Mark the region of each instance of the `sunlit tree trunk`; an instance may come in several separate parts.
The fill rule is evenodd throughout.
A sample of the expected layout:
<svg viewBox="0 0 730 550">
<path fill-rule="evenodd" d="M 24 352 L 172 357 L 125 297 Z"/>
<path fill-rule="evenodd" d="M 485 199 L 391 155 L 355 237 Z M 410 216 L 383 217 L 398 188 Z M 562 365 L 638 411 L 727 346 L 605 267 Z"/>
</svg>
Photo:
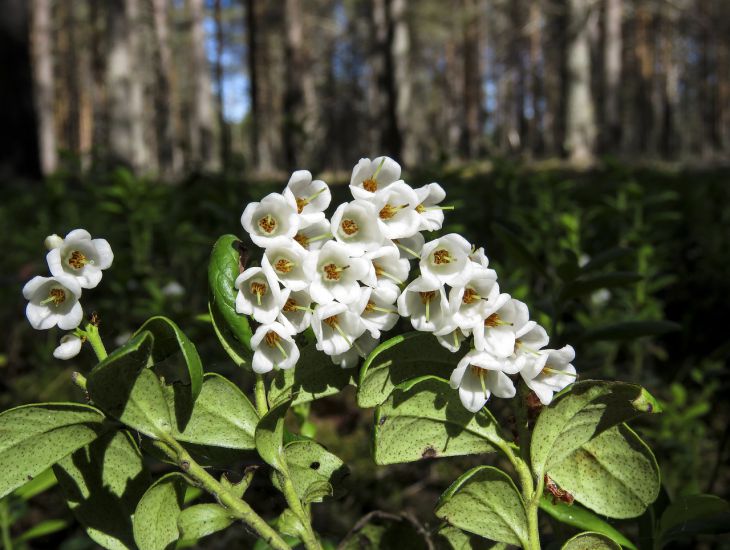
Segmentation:
<svg viewBox="0 0 730 550">
<path fill-rule="evenodd" d="M 215 63 L 216 95 L 218 122 L 220 134 L 220 144 L 221 164 L 224 170 L 228 168 L 230 163 L 230 130 L 226 122 L 224 108 L 224 77 L 223 60 L 224 38 L 221 0 L 214 0 L 214 14 L 216 30 L 216 54 Z"/>
<path fill-rule="evenodd" d="M 182 167 L 182 158 L 175 131 L 174 114 L 178 104 L 171 72 L 172 62 L 169 33 L 168 0 L 152 0 L 153 16 L 153 25 L 155 41 L 155 69 L 156 77 L 155 103 L 156 131 L 158 147 L 158 161 L 163 175 L 172 176 L 178 174 Z"/>
<path fill-rule="evenodd" d="M 605 151 L 613 149 L 620 143 L 621 125 L 620 112 L 621 96 L 622 42 L 623 0 L 605 0 L 604 33 L 603 66 L 604 85 L 603 94 L 604 98 L 603 105 L 603 113 L 604 135 L 602 140 Z"/>
<path fill-rule="evenodd" d="M 54 104 L 55 90 L 52 49 L 51 6 L 51 0 L 33 0 L 32 4 L 31 27 L 31 42 L 32 50 L 34 90 L 38 135 L 39 150 L 41 170 L 44 175 L 48 175 L 56 170 L 58 161 L 54 117 Z"/>
<path fill-rule="evenodd" d="M 206 52 L 206 40 L 204 26 L 204 0 L 188 0 L 189 11 L 190 15 L 191 61 L 190 71 L 192 75 L 192 98 L 190 124 L 191 165 L 198 169 L 203 168 L 210 169 L 215 166 L 214 147 L 214 117 L 212 105 L 211 90 L 209 70 Z"/>
<path fill-rule="evenodd" d="M 591 62 L 589 40 L 587 23 L 591 8 L 591 0 L 569 0 L 569 38 L 567 50 L 567 77 L 566 136 L 566 148 L 571 162 L 581 166 L 590 165 L 594 159 L 594 145 L 596 133 L 596 127 L 591 89 Z"/>
<path fill-rule="evenodd" d="M 396 100 L 396 118 L 402 142 L 402 160 L 408 166 L 415 165 L 417 156 L 416 139 L 412 123 L 413 85 L 411 50 L 411 42 L 408 12 L 409 4 L 408 0 L 390 0 L 390 16 L 393 28 L 393 38 L 391 48 L 394 69 Z"/>
<path fill-rule="evenodd" d="M 532 0 L 530 4 L 528 21 L 529 43 L 529 88 L 531 116 L 528 125 L 528 137 L 529 151 L 533 154 L 540 154 L 543 149 L 543 109 L 541 103 L 543 98 L 544 84 L 541 69 L 544 70 L 544 61 L 542 53 L 542 17 L 540 0 Z"/>
<path fill-rule="evenodd" d="M 463 152 L 467 158 L 475 158 L 480 154 L 484 119 L 483 98 L 483 69 L 481 61 L 481 41 L 480 30 L 484 26 L 479 13 L 479 3 L 474 0 L 463 0 L 462 4 L 464 21 L 463 28 L 463 94 L 464 129 Z"/>
</svg>

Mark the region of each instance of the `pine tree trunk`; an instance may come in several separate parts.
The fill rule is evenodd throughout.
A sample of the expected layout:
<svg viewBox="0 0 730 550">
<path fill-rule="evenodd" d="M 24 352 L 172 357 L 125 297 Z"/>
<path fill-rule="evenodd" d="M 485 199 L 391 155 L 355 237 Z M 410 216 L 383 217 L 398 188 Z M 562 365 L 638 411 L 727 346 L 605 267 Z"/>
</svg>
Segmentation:
<svg viewBox="0 0 730 550">
<path fill-rule="evenodd" d="M 408 12 L 409 6 L 407 0 L 390 0 L 390 17 L 393 27 L 393 38 L 391 48 L 391 54 L 393 58 L 396 99 L 395 111 L 398 130 L 401 136 L 402 160 L 406 166 L 414 166 L 417 161 L 417 153 L 416 138 L 412 126 L 413 79 L 411 71 L 411 42 Z"/>
<path fill-rule="evenodd" d="M 594 144 L 596 133 L 596 128 L 592 95 L 591 90 L 591 65 L 590 46 L 587 23 L 591 8 L 590 0 L 569 0 L 569 38 L 567 52 L 568 94 L 566 112 L 566 146 L 570 161 L 579 166 L 588 166 L 594 162 Z"/>
<path fill-rule="evenodd" d="M 602 141 L 604 151 L 615 150 L 621 139 L 621 121 L 620 114 L 621 94 L 622 44 L 623 0 L 605 0 L 604 50 L 603 55 L 604 81 L 603 121 L 604 133 Z"/>
<path fill-rule="evenodd" d="M 225 119 L 224 106 L 224 77 L 223 60 L 224 36 L 223 29 L 221 0 L 214 0 L 214 13 L 216 28 L 216 58 L 215 63 L 216 95 L 218 122 L 220 134 L 220 142 L 221 164 L 225 171 L 230 165 L 230 130 Z"/>
<path fill-rule="evenodd" d="M 54 114 L 55 88 L 52 49 L 51 0 L 33 0 L 32 5 L 31 28 L 31 44 L 32 48 L 34 92 L 38 133 L 38 139 L 41 171 L 45 175 L 50 174 L 56 170 L 58 161 Z"/>
<path fill-rule="evenodd" d="M 190 70 L 192 77 L 192 99 L 189 134 L 190 134 L 191 164 L 194 169 L 213 169 L 216 164 L 214 153 L 214 117 L 212 104 L 210 78 L 207 58 L 204 25 L 204 0 L 188 0 L 188 4 L 190 16 L 190 35 L 192 54 Z"/>
<path fill-rule="evenodd" d="M 182 170 L 182 158 L 175 131 L 174 114 L 178 104 L 171 72 L 172 58 L 169 35 L 168 14 L 168 0 L 152 0 L 153 16 L 153 25 L 155 41 L 155 67 L 156 79 L 155 102 L 155 121 L 158 156 L 158 160 L 162 174 L 168 177 L 174 177 Z"/>
</svg>

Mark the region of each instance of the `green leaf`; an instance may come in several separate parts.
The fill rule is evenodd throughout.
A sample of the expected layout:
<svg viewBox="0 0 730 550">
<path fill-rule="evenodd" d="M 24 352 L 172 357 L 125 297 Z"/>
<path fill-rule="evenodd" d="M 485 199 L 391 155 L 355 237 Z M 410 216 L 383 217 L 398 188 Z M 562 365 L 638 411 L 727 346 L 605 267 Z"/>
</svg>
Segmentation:
<svg viewBox="0 0 730 550">
<path fill-rule="evenodd" d="M 654 456 L 649 448 L 631 429 L 624 425 L 619 425 L 604 431 L 588 441 L 561 462 L 548 467 L 547 473 L 561 488 L 570 492 L 579 502 L 598 513 L 614 518 L 624 519 L 640 516 L 657 497 L 660 487 L 660 472 Z"/>
<path fill-rule="evenodd" d="M 608 537 L 622 546 L 631 550 L 636 550 L 636 546 L 614 527 L 589 510 L 577 504 L 568 505 L 562 502 L 553 503 L 550 499 L 543 496 L 540 500 L 539 507 L 549 515 L 560 522 L 579 529 L 599 533 Z"/>
<path fill-rule="evenodd" d="M 166 383 L 179 383 L 187 388 L 192 402 L 196 400 L 202 388 L 203 370 L 200 358 L 195 346 L 172 320 L 161 316 L 156 316 L 147 320 L 135 334 L 139 334 L 148 331 L 153 335 L 154 339 L 151 356 L 154 363 L 153 367 L 159 374 L 165 378 Z M 184 362 L 184 366 L 179 363 L 180 358 Z"/>
<path fill-rule="evenodd" d="M 59 460 L 97 438 L 110 427 L 104 423 L 104 415 L 98 410 L 90 406 L 68 403 L 47 403 L 20 406 L 0 413 L 0 463 L 2 467 L 0 478 L 0 498 L 33 479 Z"/>
<path fill-rule="evenodd" d="M 570 539 L 562 546 L 562 550 L 620 550 L 620 546 L 609 538 L 599 533 L 584 532 L 577 535 Z"/>
<path fill-rule="evenodd" d="M 662 546 L 673 540 L 705 534 L 717 534 L 730 532 L 730 504 L 725 500 L 714 495 L 704 494 L 699 494 L 679 498 L 669 505 L 661 516 L 658 527 L 658 538 Z"/>
<path fill-rule="evenodd" d="M 49 468 L 39 475 L 34 477 L 33 480 L 20 487 L 13 492 L 14 496 L 23 500 L 28 500 L 39 494 L 44 492 L 57 484 L 57 480 L 53 472 L 52 468 Z"/>
<path fill-rule="evenodd" d="M 275 521 L 274 525 L 277 531 L 285 535 L 299 539 L 301 539 L 302 535 L 305 531 L 305 529 L 299 518 L 287 507 Z"/>
<path fill-rule="evenodd" d="M 288 470 L 297 495 L 305 504 L 311 502 L 321 502 L 324 496 L 332 496 L 334 487 L 338 485 L 349 472 L 343 461 L 316 442 L 311 440 L 298 440 L 285 444 L 284 451 Z M 278 476 L 274 473 L 273 480 L 274 484 L 279 488 Z"/>
<path fill-rule="evenodd" d="M 223 486 L 238 498 L 242 498 L 252 481 L 258 466 L 256 465 L 252 465 L 245 468 L 242 479 L 237 484 L 230 481 L 225 473 L 221 476 L 220 482 Z"/>
<path fill-rule="evenodd" d="M 681 330 L 681 325 L 673 322 L 660 320 L 654 321 L 629 321 L 596 328 L 585 331 L 578 339 L 582 342 L 624 340 L 630 340 L 650 336 L 657 336 Z"/>
<path fill-rule="evenodd" d="M 564 285 L 559 295 L 559 303 L 575 298 L 586 295 L 603 288 L 612 288 L 632 284 L 639 281 L 643 278 L 640 274 L 632 272 L 617 272 L 605 274 L 596 274 L 584 275 Z"/>
<path fill-rule="evenodd" d="M 305 403 L 331 395 L 336 394 L 349 385 L 354 385 L 353 371 L 349 369 L 343 369 L 333 363 L 323 352 L 316 350 L 314 341 L 301 349 L 300 358 L 295 369 L 278 370 L 271 384 L 269 398 L 272 403 L 277 403 L 283 399 L 293 399 L 292 404 L 295 405 Z"/>
<path fill-rule="evenodd" d="M 126 344 L 112 353 L 92 370 L 87 380 L 87 389 L 92 400 L 106 412 L 123 423 L 153 438 L 160 438 L 171 432 L 172 428 L 170 414 L 160 381 L 154 372 L 144 367 L 150 355 L 154 339 L 149 331 L 145 331 L 135 336 Z"/>
<path fill-rule="evenodd" d="M 255 448 L 254 436 L 259 417 L 250 401 L 234 384 L 220 375 L 208 372 L 205 376 L 201 393 L 195 403 L 189 420 L 183 431 L 179 431 L 179 427 L 173 427 L 172 436 L 179 441 L 197 444 L 245 450 Z M 174 407 L 174 393 L 167 391 L 168 406 Z"/>
<path fill-rule="evenodd" d="M 183 541 L 194 541 L 214 533 L 225 529 L 231 525 L 234 520 L 225 508 L 217 504 L 198 504 L 182 510 L 178 518 L 178 529 L 180 533 L 180 539 Z"/>
<path fill-rule="evenodd" d="M 463 351 L 455 354 L 442 347 L 431 333 L 411 332 L 390 339 L 382 343 L 372 351 L 361 369 L 357 395 L 358 405 L 363 408 L 374 407 L 384 402 L 398 384 L 413 378 L 429 375 L 444 377 L 450 373 L 466 351 L 465 346 Z"/>
<path fill-rule="evenodd" d="M 133 520 L 134 539 L 140 550 L 165 550 L 172 547 L 179 537 L 178 521 L 185 492 L 185 480 L 181 473 L 172 473 L 164 476 L 158 480 L 145 492 L 136 509 Z"/>
<path fill-rule="evenodd" d="M 242 358 L 251 357 L 250 341 L 252 333 L 248 320 L 245 316 L 237 313 L 235 307 L 235 303 L 237 292 L 235 281 L 240 272 L 239 266 L 241 241 L 233 235 L 223 235 L 218 239 L 213 248 L 208 267 L 208 280 L 210 291 L 210 303 L 213 320 L 219 332 L 226 336 L 224 346 L 232 347 L 238 357 Z M 229 333 L 233 340 L 228 339 Z"/>
<path fill-rule="evenodd" d="M 523 501 L 510 477 L 499 469 L 489 466 L 479 466 L 468 471 L 457 479 L 440 498 L 435 511 L 437 517 L 459 528 L 494 541 L 525 547 L 528 539 L 527 517 Z"/>
<path fill-rule="evenodd" d="M 49 535 L 65 529 L 69 527 L 69 522 L 61 519 L 50 519 L 33 526 L 12 541 L 14 545 L 27 542 L 31 540 Z"/>
<path fill-rule="evenodd" d="M 569 390 L 561 394 L 547 407 L 542 410 L 536 423 L 531 440 L 531 464 L 536 477 L 540 479 L 551 466 L 558 464 L 592 438 L 608 429 L 643 413 L 659 412 L 660 408 L 655 399 L 645 390 L 639 386 L 617 382 L 585 381 L 574 384 Z"/>
<path fill-rule="evenodd" d="M 215 334 L 224 350 L 238 367 L 242 367 L 247 364 L 251 357 L 250 352 L 243 351 L 239 342 L 235 339 L 227 328 L 220 312 L 214 310 L 212 305 L 209 301 L 208 307 L 210 322 Z"/>
<path fill-rule="evenodd" d="M 63 459 L 53 467 L 69 506 L 92 540 L 110 550 L 131 550 L 135 548 L 131 517 L 141 497 L 151 482 L 149 473 L 144 465 L 141 453 L 128 433 L 117 431 L 105 435 Z"/>
<path fill-rule="evenodd" d="M 280 471 L 285 471 L 286 467 L 286 463 L 283 448 L 284 422 L 286 414 L 291 404 L 291 400 L 287 400 L 271 408 L 267 414 L 263 416 L 256 427 L 255 436 L 255 442 L 256 450 L 264 461 L 271 466 Z"/>
<path fill-rule="evenodd" d="M 448 382 L 434 377 L 424 377 L 401 384 L 382 405 L 378 406 L 375 413 L 374 442 L 374 459 L 377 464 L 382 465 L 415 461 L 424 458 L 444 457 L 491 452 L 495 449 L 490 441 L 499 439 L 496 422 L 486 408 L 475 414 L 470 413 L 462 406 L 457 392 L 450 388 Z"/>
<path fill-rule="evenodd" d="M 467 533 L 451 525 L 443 525 L 437 532 L 434 540 L 436 549 L 441 550 L 503 550 L 507 548 L 506 543 L 501 543 L 488 541 L 479 536 Z"/>
</svg>

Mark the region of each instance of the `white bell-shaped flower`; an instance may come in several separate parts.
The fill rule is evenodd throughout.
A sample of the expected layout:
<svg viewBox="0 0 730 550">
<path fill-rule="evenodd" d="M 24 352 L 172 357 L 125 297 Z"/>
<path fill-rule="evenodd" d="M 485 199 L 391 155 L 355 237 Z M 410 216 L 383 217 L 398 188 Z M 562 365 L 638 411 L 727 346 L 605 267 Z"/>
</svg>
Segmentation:
<svg viewBox="0 0 730 550">
<path fill-rule="evenodd" d="M 77 229 L 72 231 L 65 237 L 60 245 L 52 247 L 46 257 L 50 272 L 53 276 L 66 275 L 74 277 L 82 288 L 90 289 L 96 287 L 102 278 L 102 271 L 110 267 L 114 257 L 109 243 L 104 239 L 92 239 L 90 234 L 85 229 Z M 54 244 L 58 244 L 57 240 L 53 238 Z"/>
<path fill-rule="evenodd" d="M 252 362 L 252 369 L 257 373 L 262 374 L 270 371 L 275 368 L 282 369 L 288 369 L 294 367 L 299 359 L 300 353 L 290 331 L 284 326 L 276 321 L 272 323 L 260 325 L 251 338 L 251 347 L 254 351 Z"/>
<path fill-rule="evenodd" d="M 330 220 L 324 219 L 299 229 L 293 238 L 295 242 L 308 252 L 318 250 L 327 242 L 333 238 L 330 229 Z"/>
<path fill-rule="evenodd" d="M 275 243 L 275 238 L 280 237 L 294 238 L 299 228 L 299 218 L 296 208 L 283 195 L 276 193 L 271 193 L 259 202 L 250 203 L 245 207 L 241 219 L 242 226 L 249 234 L 252 240 L 257 246 L 265 248 Z"/>
<path fill-rule="evenodd" d="M 473 328 L 475 349 L 482 351 L 487 351 L 500 358 L 509 358 L 514 352 L 518 331 L 529 330 L 534 325 L 529 325 L 529 312 L 526 305 L 522 302 L 512 298 L 507 294 L 501 294 L 492 301 L 483 322 Z"/>
<path fill-rule="evenodd" d="M 29 302 L 26 308 L 26 315 L 32 327 L 39 330 L 47 330 L 57 325 L 61 330 L 72 330 L 80 324 L 83 317 L 83 311 L 79 301 L 82 290 L 77 278 L 64 274 L 50 277 L 37 276 L 27 282 L 23 289 L 23 295 Z"/>
<path fill-rule="evenodd" d="M 371 351 L 377 347 L 379 341 L 367 331 L 353 342 L 353 347 L 341 354 L 336 354 L 331 356 L 332 362 L 344 369 L 354 368 L 358 365 L 360 358 L 367 358 Z"/>
<path fill-rule="evenodd" d="M 387 287 L 374 289 L 365 287 L 362 290 L 360 299 L 351 306 L 352 310 L 361 317 L 363 323 L 374 338 L 380 338 L 381 331 L 386 331 L 391 329 L 397 323 L 399 316 L 395 303 L 398 293 L 391 288 Z"/>
<path fill-rule="evenodd" d="M 382 156 L 372 160 L 365 158 L 361 159 L 353 169 L 350 184 L 350 189 L 354 198 L 357 199 L 372 200 L 376 193 L 386 188 L 393 183 L 400 179 L 401 171 L 400 165 L 395 161 L 388 157 Z"/>
<path fill-rule="evenodd" d="M 283 306 L 277 320 L 294 334 L 300 333 L 310 326 L 312 311 L 312 300 L 307 290 L 291 291 Z"/>
<path fill-rule="evenodd" d="M 374 203 L 363 200 L 355 200 L 340 205 L 333 214 L 331 220 L 331 231 L 335 239 L 349 248 L 351 256 L 362 256 L 365 252 L 378 250 L 383 245 L 384 237 L 382 230 L 377 221 L 377 211 Z"/>
<path fill-rule="evenodd" d="M 300 170 L 292 173 L 283 195 L 294 208 L 299 216 L 299 227 L 306 227 L 325 218 L 324 212 L 331 202 L 331 193 L 327 184 L 321 180 L 313 180 L 310 172 L 306 170 Z"/>
<path fill-rule="evenodd" d="M 410 267 L 410 263 L 406 260 L 401 258 L 398 248 L 394 245 L 385 244 L 377 250 L 367 253 L 365 257 L 371 262 L 372 266 L 371 277 L 365 281 L 367 285 L 393 289 L 398 295 L 400 292 L 399 285 L 403 285 L 408 278 Z"/>
<path fill-rule="evenodd" d="M 45 246 L 49 251 L 55 248 L 62 246 L 64 242 L 63 238 L 56 234 L 53 234 L 46 237 L 44 241 Z"/>
<path fill-rule="evenodd" d="M 449 294 L 449 306 L 452 313 L 453 319 L 457 326 L 464 328 L 472 328 L 480 324 L 487 317 L 490 306 L 500 294 L 498 285 L 496 281 L 497 277 L 495 270 L 474 266 L 468 279 L 458 286 L 453 286 Z"/>
<path fill-rule="evenodd" d="M 359 282 L 367 276 L 371 263 L 363 258 L 355 258 L 350 255 L 350 251 L 348 247 L 336 241 L 328 241 L 320 250 L 310 253 L 305 261 L 305 272 L 312 276 L 312 282 L 309 289 L 312 299 L 319 304 L 325 304 L 334 300 L 347 304 L 353 303 L 359 299 L 361 290 Z"/>
<path fill-rule="evenodd" d="M 419 231 L 420 223 L 420 217 L 416 210 L 418 203 L 418 198 L 415 191 L 408 185 L 402 181 L 397 181 L 378 193 L 372 200 L 377 210 L 377 220 L 384 236 L 389 239 L 409 238 Z"/>
<path fill-rule="evenodd" d="M 435 335 L 440 345 L 453 353 L 455 353 L 459 351 L 463 342 L 471 333 L 471 329 L 464 329 L 457 327 L 453 329 L 453 325 L 442 335 L 443 329 L 437 333 Z"/>
<path fill-rule="evenodd" d="M 441 229 L 444 221 L 444 208 L 438 206 L 444 199 L 446 194 L 443 188 L 437 183 L 431 183 L 415 190 L 418 198 L 418 204 L 416 207 L 416 211 L 419 217 L 419 230 L 426 231 L 436 231 Z"/>
<path fill-rule="evenodd" d="M 486 255 L 483 247 L 479 247 L 474 249 L 469 255 L 470 260 L 475 263 L 484 268 L 488 268 L 489 264 L 489 260 Z"/>
<path fill-rule="evenodd" d="M 457 286 L 468 280 L 472 267 L 472 263 L 468 257 L 471 250 L 471 244 L 459 234 L 452 233 L 426 243 L 421 250 L 421 259 L 419 264 L 422 276 L 435 278 L 444 284 L 448 284 L 452 286 Z"/>
<path fill-rule="evenodd" d="M 60 344 L 53 350 L 53 356 L 58 359 L 67 360 L 77 356 L 80 352 L 82 347 L 83 341 L 80 337 L 74 334 L 65 334 L 60 340 Z"/>
<path fill-rule="evenodd" d="M 349 309 L 347 305 L 337 302 L 331 302 L 326 304 L 318 306 L 313 313 L 311 326 L 316 338 L 316 348 L 328 355 L 338 355 L 344 353 L 354 346 L 354 342 L 367 330 L 358 315 Z"/>
<path fill-rule="evenodd" d="M 434 279 L 418 277 L 407 286 L 398 298 L 397 302 L 399 314 L 405 317 L 409 317 L 415 330 L 427 332 L 434 332 L 440 330 L 450 322 L 448 304 L 444 287 Z"/>
<path fill-rule="evenodd" d="M 472 350 L 465 355 L 457 365 L 450 378 L 450 384 L 453 389 L 458 388 L 460 399 L 465 408 L 471 412 L 475 413 L 482 409 L 492 394 L 501 398 L 511 398 L 515 396 L 516 392 L 514 384 L 507 374 L 515 374 L 505 369 L 505 363 L 495 358 L 489 353 Z"/>
<path fill-rule="evenodd" d="M 535 392 L 543 405 L 548 405 L 552 400 L 553 394 L 560 391 L 575 381 L 576 377 L 576 369 L 571 363 L 575 357 L 574 349 L 570 345 L 566 346 L 558 350 L 547 349 L 542 351 L 537 358 L 522 369 L 520 373 L 528 387 Z"/>
<path fill-rule="evenodd" d="M 420 260 L 422 250 L 425 243 L 425 239 L 422 233 L 418 232 L 408 238 L 392 239 L 393 244 L 399 249 L 400 257 L 407 260 Z"/>
<path fill-rule="evenodd" d="M 310 283 L 310 279 L 304 270 L 304 262 L 308 254 L 308 252 L 292 239 L 280 238 L 274 241 L 265 251 L 262 260 L 262 265 L 267 262 L 277 278 L 283 286 L 293 291 L 298 291 L 308 287 Z"/>
<path fill-rule="evenodd" d="M 254 320 L 262 324 L 269 324 L 274 322 L 289 296 L 289 289 L 281 290 L 276 277 L 270 265 L 266 262 L 260 267 L 253 267 L 247 269 L 236 278 L 235 285 L 239 291 L 236 298 L 236 312 L 252 316 Z"/>
</svg>

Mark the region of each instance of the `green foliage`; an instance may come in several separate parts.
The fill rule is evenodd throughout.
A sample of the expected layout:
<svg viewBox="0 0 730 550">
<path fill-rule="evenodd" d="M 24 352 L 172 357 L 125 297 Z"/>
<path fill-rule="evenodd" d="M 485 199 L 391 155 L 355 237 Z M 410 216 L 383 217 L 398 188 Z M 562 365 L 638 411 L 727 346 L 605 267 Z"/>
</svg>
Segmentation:
<svg viewBox="0 0 730 550">
<path fill-rule="evenodd" d="M 131 517 L 134 513 L 138 502 L 151 482 L 150 474 L 144 464 L 141 453 L 129 434 L 123 431 L 115 431 L 106 434 L 58 462 L 53 468 L 69 506 L 92 540 L 110 550 L 131 550 L 135 548 Z"/>
<path fill-rule="evenodd" d="M 429 375 L 444 377 L 449 374 L 466 350 L 454 354 L 442 347 L 431 334 L 419 332 L 412 332 L 396 336 L 382 343 L 370 353 L 361 370 L 357 398 L 359 407 L 373 407 L 383 403 L 397 385 L 412 378 Z"/>
<path fill-rule="evenodd" d="M 415 461 L 419 459 L 491 452 L 495 450 L 492 441 L 500 439 L 496 422 L 486 408 L 476 414 L 469 413 L 461 404 L 458 394 L 451 389 L 446 381 L 431 377 L 425 377 L 405 382 L 396 388 L 389 398 L 376 409 L 374 424 L 374 461 L 381 465 Z"/>
<path fill-rule="evenodd" d="M 110 427 L 104 423 L 104 416 L 99 410 L 85 405 L 66 403 L 48 403 L 16 407 L 0 414 L 0 462 L 3 466 L 0 478 L 0 498 L 26 483 L 69 454 L 93 441 Z"/>
<path fill-rule="evenodd" d="M 284 471 L 286 468 L 286 459 L 284 453 L 284 422 L 286 414 L 291 404 L 288 400 L 282 402 L 271 408 L 267 414 L 263 416 L 256 427 L 255 438 L 255 442 L 256 450 L 264 461 L 278 471 Z"/>
<path fill-rule="evenodd" d="M 296 492 L 302 502 L 306 504 L 313 502 L 321 502 L 325 496 L 333 496 L 335 489 L 348 473 L 348 469 L 339 458 L 314 441 L 308 440 L 296 440 L 288 443 L 284 446 L 284 453 L 289 474 Z M 281 488 L 278 478 L 275 474 L 272 479 L 276 487 Z"/>
<path fill-rule="evenodd" d="M 620 546 L 615 542 L 609 538 L 599 533 L 585 532 L 575 536 L 568 541 L 562 546 L 562 550 L 619 550 Z"/>
<path fill-rule="evenodd" d="M 217 504 L 199 504 L 183 509 L 178 517 L 178 527 L 181 542 L 194 542 L 204 537 L 227 528 L 232 524 L 234 520 L 225 508 Z"/>
<path fill-rule="evenodd" d="M 690 538 L 702 534 L 727 533 L 730 525 L 730 503 L 714 495 L 700 494 L 679 498 L 665 509 L 657 526 L 655 537 L 661 547 L 674 540 Z"/>
<path fill-rule="evenodd" d="M 180 537 L 180 531 L 178 523 L 185 490 L 185 481 L 183 475 L 176 473 L 172 473 L 164 476 L 155 482 L 143 495 L 136 508 L 133 521 L 134 539 L 140 550 L 165 550 Z"/>
<path fill-rule="evenodd" d="M 269 400 L 273 403 L 277 403 L 282 400 L 292 399 L 292 405 L 298 405 L 336 394 L 349 385 L 354 385 L 353 375 L 351 371 L 332 364 L 331 360 L 321 352 L 317 350 L 313 342 L 304 346 L 300 352 L 300 358 L 295 369 L 278 370 L 273 378 L 269 393 Z"/>
<path fill-rule="evenodd" d="M 482 466 L 470 470 L 458 478 L 440 498 L 435 511 L 437 517 L 459 528 L 491 540 L 508 544 L 523 546 L 528 542 L 528 529 L 525 505 L 511 478 L 499 469 L 489 466 Z"/>
</svg>

